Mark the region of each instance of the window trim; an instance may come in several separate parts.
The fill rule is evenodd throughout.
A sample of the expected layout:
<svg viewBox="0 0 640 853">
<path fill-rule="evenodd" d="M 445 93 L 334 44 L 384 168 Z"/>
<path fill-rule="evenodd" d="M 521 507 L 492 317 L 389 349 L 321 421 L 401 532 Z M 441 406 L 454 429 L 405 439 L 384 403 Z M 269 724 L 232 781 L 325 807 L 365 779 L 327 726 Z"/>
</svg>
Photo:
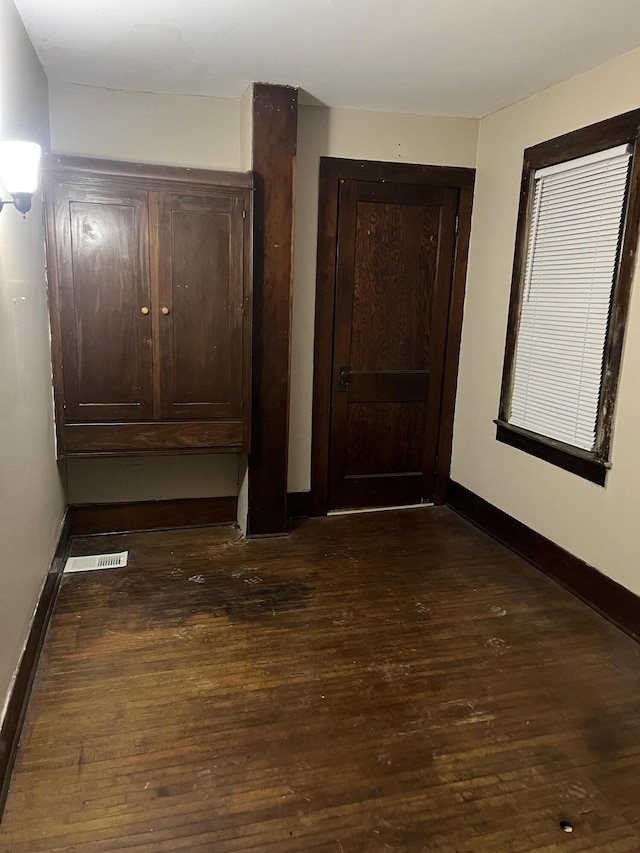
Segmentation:
<svg viewBox="0 0 640 853">
<path fill-rule="evenodd" d="M 609 469 L 613 420 L 630 296 L 635 266 L 640 218 L 640 108 L 538 144 L 525 150 L 523 166 L 502 380 L 496 439 L 603 486 Z M 571 160 L 623 144 L 631 144 L 633 148 L 627 203 L 622 231 L 621 246 L 613 288 L 611 310 L 606 337 L 603 365 L 603 376 L 594 451 L 586 451 L 510 424 L 509 419 L 517 334 L 522 296 L 527 247 L 528 226 L 533 198 L 533 175 L 536 170 Z"/>
</svg>

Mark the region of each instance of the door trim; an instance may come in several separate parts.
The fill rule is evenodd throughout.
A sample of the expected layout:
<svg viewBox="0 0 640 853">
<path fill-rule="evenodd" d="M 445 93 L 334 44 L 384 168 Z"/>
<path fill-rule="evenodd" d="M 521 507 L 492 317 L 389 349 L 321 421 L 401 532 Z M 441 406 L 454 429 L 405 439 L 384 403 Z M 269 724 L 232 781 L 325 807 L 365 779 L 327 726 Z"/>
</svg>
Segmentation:
<svg viewBox="0 0 640 853">
<path fill-rule="evenodd" d="M 444 503 L 450 468 L 455 402 L 473 195 L 476 169 L 461 167 L 448 167 L 320 157 L 314 361 L 311 476 L 311 509 L 314 516 L 326 515 L 328 508 L 328 485 L 333 334 L 335 308 L 336 262 L 339 187 L 341 180 L 356 180 L 413 184 L 449 187 L 458 190 L 458 227 L 455 239 L 453 274 L 445 350 L 445 359 L 435 480 L 434 503 Z"/>
</svg>

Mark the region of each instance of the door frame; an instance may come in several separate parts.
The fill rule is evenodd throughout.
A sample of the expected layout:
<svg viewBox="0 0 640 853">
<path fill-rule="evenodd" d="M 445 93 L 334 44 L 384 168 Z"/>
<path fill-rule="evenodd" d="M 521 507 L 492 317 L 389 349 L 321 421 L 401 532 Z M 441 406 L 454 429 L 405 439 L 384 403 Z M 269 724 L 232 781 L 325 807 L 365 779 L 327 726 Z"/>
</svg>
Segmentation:
<svg viewBox="0 0 640 853">
<path fill-rule="evenodd" d="M 328 510 L 328 490 L 333 341 L 336 294 L 336 273 L 339 187 L 342 180 L 356 180 L 450 187 L 458 191 L 458 225 L 455 237 L 452 284 L 446 335 L 445 356 L 436 464 L 434 503 L 445 503 L 445 493 L 450 471 L 455 403 L 473 196 L 475 168 L 451 167 L 320 157 L 315 321 L 311 474 L 311 511 L 314 516 L 326 515 Z"/>
</svg>

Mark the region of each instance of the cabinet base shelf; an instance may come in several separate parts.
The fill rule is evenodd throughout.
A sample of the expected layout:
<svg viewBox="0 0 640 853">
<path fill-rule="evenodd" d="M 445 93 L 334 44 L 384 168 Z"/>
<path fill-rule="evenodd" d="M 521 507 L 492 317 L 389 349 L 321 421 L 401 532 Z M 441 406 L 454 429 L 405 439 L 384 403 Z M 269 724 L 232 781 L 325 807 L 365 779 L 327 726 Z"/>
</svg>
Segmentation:
<svg viewBox="0 0 640 853">
<path fill-rule="evenodd" d="M 248 451 L 248 442 L 245 437 L 243 421 L 239 419 L 220 421 L 196 421 L 101 423 L 77 423 L 64 425 L 64 456 L 111 455 L 153 453 L 210 452 L 214 451 L 231 452 Z"/>
</svg>

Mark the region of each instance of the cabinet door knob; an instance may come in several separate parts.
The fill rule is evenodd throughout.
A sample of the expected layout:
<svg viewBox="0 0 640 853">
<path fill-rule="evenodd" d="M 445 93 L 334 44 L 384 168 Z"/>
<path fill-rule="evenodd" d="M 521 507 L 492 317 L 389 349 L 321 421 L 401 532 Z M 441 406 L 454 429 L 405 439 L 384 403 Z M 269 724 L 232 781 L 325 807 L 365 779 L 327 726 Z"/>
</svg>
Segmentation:
<svg viewBox="0 0 640 853">
<path fill-rule="evenodd" d="M 145 306 L 141 308 L 141 313 L 144 315 L 148 315 L 149 313 L 149 308 L 146 306 Z"/>
<path fill-rule="evenodd" d="M 162 307 L 161 312 L 163 315 L 167 315 L 170 313 L 170 309 L 169 308 L 165 306 L 166 307 Z"/>
</svg>

